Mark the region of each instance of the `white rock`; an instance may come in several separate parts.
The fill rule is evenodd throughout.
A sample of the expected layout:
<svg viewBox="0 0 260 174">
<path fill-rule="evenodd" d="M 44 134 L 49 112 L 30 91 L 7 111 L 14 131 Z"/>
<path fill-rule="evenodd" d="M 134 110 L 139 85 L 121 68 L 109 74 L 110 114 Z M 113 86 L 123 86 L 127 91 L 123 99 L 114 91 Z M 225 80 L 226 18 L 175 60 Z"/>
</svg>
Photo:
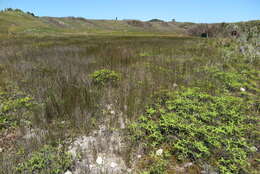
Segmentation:
<svg viewBox="0 0 260 174">
<path fill-rule="evenodd" d="M 113 162 L 112 161 L 110 165 L 112 167 L 110 168 L 114 168 L 117 167 L 117 163 Z"/>
<path fill-rule="evenodd" d="M 182 167 L 187 168 L 193 165 L 193 163 L 191 162 L 184 164 L 184 166 Z"/>
<path fill-rule="evenodd" d="M 63 174 L 72 174 L 72 172 L 68 170 Z"/>
<path fill-rule="evenodd" d="M 163 149 L 158 149 L 156 152 L 157 157 L 158 156 L 161 156 L 163 153 Z"/>
<path fill-rule="evenodd" d="M 82 174 L 86 173 L 86 170 L 93 174 L 107 173 L 108 174 L 116 174 L 123 173 L 119 171 L 125 171 L 128 169 L 125 161 L 120 154 L 124 152 L 126 145 L 122 138 L 119 130 L 114 130 L 112 131 L 103 124 L 99 126 L 99 129 L 91 131 L 88 136 L 80 136 L 73 141 L 69 147 L 69 152 L 70 152 L 76 155 L 76 158 L 72 158 L 75 162 L 74 167 L 73 165 L 74 170 L 72 170 L 73 174 Z M 79 159 L 77 153 L 79 152 L 84 155 Z M 113 169 L 114 164 L 111 165 L 112 161 L 118 165 Z M 105 123 L 110 123 L 110 120 L 109 121 Z M 127 172 L 124 173 L 127 174 Z M 110 110 L 109 113 L 110 115 Z"/>
<path fill-rule="evenodd" d="M 113 115 L 115 115 L 115 111 L 113 110 L 112 110 L 109 112 Z"/>
<path fill-rule="evenodd" d="M 71 154 L 73 159 L 76 159 L 77 155 L 76 149 L 77 150 L 76 148 L 73 148 L 69 150 L 68 153 Z"/>
<path fill-rule="evenodd" d="M 139 155 L 136 157 L 140 159 L 140 158 L 143 156 Z"/>
<path fill-rule="evenodd" d="M 60 144 L 58 145 L 58 149 L 62 149 L 63 146 Z"/>
<path fill-rule="evenodd" d="M 107 110 L 112 110 L 112 104 L 107 104 L 109 105 L 106 105 Z"/>
<path fill-rule="evenodd" d="M 240 91 L 245 92 L 246 90 L 246 89 L 242 87 L 241 86 Z"/>
<path fill-rule="evenodd" d="M 96 160 L 96 163 L 100 165 L 104 162 L 103 161 L 102 157 L 98 157 Z"/>
<path fill-rule="evenodd" d="M 4 149 L 0 148 L 0 153 L 4 151 L 2 150 Z"/>
<path fill-rule="evenodd" d="M 251 151 L 256 152 L 258 151 L 257 147 L 253 146 L 250 148 Z M 1 152 L 1 151 L 0 150 L 0 152 Z"/>
</svg>

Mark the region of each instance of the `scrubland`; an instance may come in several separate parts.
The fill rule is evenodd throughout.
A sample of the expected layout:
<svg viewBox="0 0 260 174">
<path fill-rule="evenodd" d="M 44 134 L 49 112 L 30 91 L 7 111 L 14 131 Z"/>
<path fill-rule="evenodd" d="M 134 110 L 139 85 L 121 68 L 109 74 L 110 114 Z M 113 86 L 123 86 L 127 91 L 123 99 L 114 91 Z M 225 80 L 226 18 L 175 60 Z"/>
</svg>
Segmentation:
<svg viewBox="0 0 260 174">
<path fill-rule="evenodd" d="M 259 35 L 247 37 L 247 41 L 241 41 L 235 38 L 223 37 L 206 39 L 192 36 L 170 35 L 163 33 L 138 34 L 129 32 L 129 34 L 84 34 L 80 33 L 40 34 L 7 34 L 2 32 L 0 43 L 0 164 L 0 173 L 39 173 L 62 174 L 69 170 L 73 171 L 74 161 L 67 149 L 76 137 L 86 135 L 104 125 L 111 131 L 120 131 L 127 145 L 126 152 L 118 155 L 123 157 L 132 173 L 150 174 L 177 173 L 194 173 L 213 172 L 226 174 L 231 173 L 259 173 L 259 132 L 260 80 Z M 108 105 L 113 112 L 107 111 Z"/>
</svg>

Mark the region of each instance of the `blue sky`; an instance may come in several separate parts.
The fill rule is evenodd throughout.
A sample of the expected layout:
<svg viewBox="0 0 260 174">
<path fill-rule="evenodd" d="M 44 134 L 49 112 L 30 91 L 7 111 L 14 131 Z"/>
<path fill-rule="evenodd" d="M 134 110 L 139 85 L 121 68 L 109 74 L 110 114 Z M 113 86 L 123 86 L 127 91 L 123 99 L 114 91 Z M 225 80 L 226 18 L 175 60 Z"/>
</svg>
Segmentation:
<svg viewBox="0 0 260 174">
<path fill-rule="evenodd" d="M 15 8 L 19 8 L 25 11 L 30 11 L 39 16 L 54 16 L 58 17 L 69 16 L 82 17 L 94 19 L 114 19 L 118 16 L 118 19 L 134 19 L 147 20 L 155 18 L 166 20 L 176 19 L 176 21 L 207 22 L 211 23 L 216 22 L 233 22 L 260 19 L 260 0 L 0 0 L 0 10 L 8 7 Z"/>
</svg>

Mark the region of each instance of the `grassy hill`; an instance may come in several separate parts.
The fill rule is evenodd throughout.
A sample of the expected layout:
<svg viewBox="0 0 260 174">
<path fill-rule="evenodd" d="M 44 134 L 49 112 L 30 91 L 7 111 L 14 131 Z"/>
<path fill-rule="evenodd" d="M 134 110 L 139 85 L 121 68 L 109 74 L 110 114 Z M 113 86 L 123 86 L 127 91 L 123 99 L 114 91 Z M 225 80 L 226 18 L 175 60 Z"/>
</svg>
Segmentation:
<svg viewBox="0 0 260 174">
<path fill-rule="evenodd" d="M 144 22 L 136 20 L 90 20 L 82 18 L 68 17 L 61 18 L 49 17 L 36 17 L 21 11 L 2 11 L 0 14 L 0 29 L 1 33 L 24 33 L 28 34 L 33 33 L 55 33 L 59 32 L 72 33 L 101 33 L 132 33 L 130 32 L 137 33 L 154 33 L 177 34 L 184 34 L 183 28 L 181 28 L 180 24 L 173 22 Z"/>
<path fill-rule="evenodd" d="M 230 36 L 230 32 L 233 30 L 236 30 L 242 33 L 256 32 L 260 30 L 260 21 L 255 21 L 232 23 L 210 24 L 199 24 L 184 22 L 166 22 L 159 20 L 152 20 L 147 22 L 136 20 L 94 20 L 82 18 L 70 17 L 64 17 L 60 18 L 54 17 L 38 17 L 33 15 L 29 13 L 25 13 L 20 10 L 10 10 L 6 11 L 0 11 L 0 32 L 2 35 L 7 34 L 60 34 L 64 33 L 71 34 L 75 33 L 88 34 L 106 34 L 131 35 L 129 34 L 136 35 L 136 34 L 143 35 L 173 35 L 177 36 L 188 35 L 200 36 L 203 32 L 207 31 L 213 36 L 218 36 L 225 37 Z"/>
</svg>

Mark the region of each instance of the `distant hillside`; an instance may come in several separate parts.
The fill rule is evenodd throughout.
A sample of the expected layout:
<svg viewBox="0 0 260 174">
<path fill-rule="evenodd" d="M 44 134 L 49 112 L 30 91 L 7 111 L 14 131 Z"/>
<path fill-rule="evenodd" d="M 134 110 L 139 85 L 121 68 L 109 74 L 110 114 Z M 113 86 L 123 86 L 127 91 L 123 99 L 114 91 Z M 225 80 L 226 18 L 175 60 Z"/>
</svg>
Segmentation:
<svg viewBox="0 0 260 174">
<path fill-rule="evenodd" d="M 162 21 L 154 22 L 145 22 L 137 20 L 91 20 L 82 18 L 70 17 L 57 18 L 55 17 L 37 17 L 30 14 L 19 11 L 2 11 L 0 14 L 0 33 L 10 33 L 8 34 L 17 33 L 37 33 L 68 32 L 72 33 L 77 32 L 96 33 L 125 32 L 152 32 L 156 33 L 158 32 L 163 33 L 180 34 L 184 34 L 185 32 L 184 24 L 172 22 L 160 22 Z"/>
<path fill-rule="evenodd" d="M 230 31 L 236 30 L 240 33 L 248 35 L 248 33 L 260 33 L 260 21 L 254 21 L 235 23 L 204 24 L 199 24 L 184 22 L 165 22 L 158 19 L 154 19 L 146 22 L 137 20 L 92 20 L 83 18 L 73 17 L 64 17 L 60 18 L 54 17 L 38 17 L 33 14 L 28 12 L 26 13 L 20 10 L 11 10 L 0 11 L 0 34 L 37 34 L 44 33 L 48 34 L 55 33 L 53 34 L 62 33 L 72 33 L 95 34 L 99 34 L 103 33 L 108 34 L 121 34 L 138 33 L 143 35 L 146 34 L 159 34 L 157 33 L 168 35 L 183 35 L 200 36 L 204 32 L 208 32 L 210 36 L 219 37 L 225 37 L 230 36 Z"/>
</svg>

